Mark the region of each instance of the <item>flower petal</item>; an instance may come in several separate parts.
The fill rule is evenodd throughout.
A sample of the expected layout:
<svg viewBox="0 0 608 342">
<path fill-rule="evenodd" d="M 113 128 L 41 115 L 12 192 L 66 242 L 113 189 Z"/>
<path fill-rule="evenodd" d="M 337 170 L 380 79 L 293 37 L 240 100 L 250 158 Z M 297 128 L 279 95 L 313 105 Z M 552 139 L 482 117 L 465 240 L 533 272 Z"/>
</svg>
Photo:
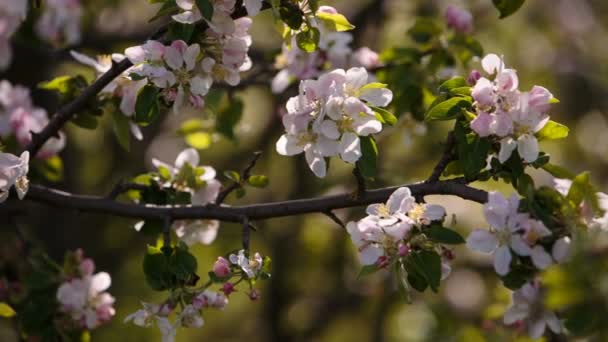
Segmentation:
<svg viewBox="0 0 608 342">
<path fill-rule="evenodd" d="M 470 249 L 486 253 L 492 253 L 496 249 L 498 245 L 498 241 L 494 234 L 491 234 L 489 231 L 481 229 L 476 229 L 471 232 L 467 238 L 466 243 L 467 247 Z"/>
</svg>

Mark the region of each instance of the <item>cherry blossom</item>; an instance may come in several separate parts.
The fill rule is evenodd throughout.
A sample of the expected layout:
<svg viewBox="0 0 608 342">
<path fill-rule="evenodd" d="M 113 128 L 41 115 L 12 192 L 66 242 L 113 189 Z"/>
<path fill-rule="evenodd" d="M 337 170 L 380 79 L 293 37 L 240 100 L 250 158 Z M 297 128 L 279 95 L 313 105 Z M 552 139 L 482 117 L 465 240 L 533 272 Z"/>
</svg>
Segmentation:
<svg viewBox="0 0 608 342">
<path fill-rule="evenodd" d="M 490 230 L 480 229 L 473 230 L 467 239 L 467 247 L 474 250 L 494 255 L 494 269 L 499 275 L 504 276 L 510 272 L 510 265 L 514 255 L 519 256 L 529 256 L 536 267 L 542 270 L 552 264 L 552 259 L 542 246 L 537 244 L 538 239 L 552 235 L 550 231 L 546 228 L 542 222 L 530 218 L 528 214 L 519 212 L 519 199 L 515 193 L 508 199 L 498 192 L 490 192 L 488 201 L 484 206 L 484 215 L 490 226 Z"/>
<path fill-rule="evenodd" d="M 363 68 L 352 68 L 347 71 L 340 69 L 321 75 L 318 80 L 306 80 L 301 82 L 299 95 L 290 99 L 286 106 L 288 113 L 283 116 L 283 124 L 287 132 L 276 142 L 276 150 L 280 155 L 292 156 L 304 152 L 310 168 L 318 178 L 323 178 L 326 174 L 326 166 L 325 157 L 339 156 L 344 161 L 351 164 L 356 162 L 362 155 L 359 137 L 379 133 L 382 129 L 382 124 L 378 119 L 370 106 L 385 107 L 392 101 L 392 92 L 379 83 L 368 83 L 368 72 Z"/>
<path fill-rule="evenodd" d="M 105 292 L 110 286 L 111 282 L 110 274 L 103 272 L 95 274 L 89 274 L 84 274 L 80 277 L 71 279 L 63 283 L 57 290 L 57 299 L 61 305 L 63 311 L 71 315 L 72 319 L 88 329 L 93 329 L 106 322 L 115 314 L 113 306 L 115 299 L 109 293 Z"/>
<path fill-rule="evenodd" d="M 499 161 L 503 163 L 509 159 L 513 151 L 517 149 L 519 155 L 525 162 L 530 163 L 538 158 L 539 150 L 538 141 L 535 136 L 549 121 L 548 111 L 553 95 L 546 89 L 536 85 L 528 92 L 518 91 L 519 80 L 515 70 L 506 68 L 502 59 L 494 54 L 488 54 L 482 60 L 482 67 L 490 75 L 494 76 L 493 80 L 483 77 L 470 78 L 477 81 L 472 90 L 472 95 L 475 101 L 477 116 L 471 123 L 472 130 L 482 137 L 495 137 L 500 144 L 500 150 L 498 156 Z"/>
<path fill-rule="evenodd" d="M 9 153 L 0 153 L 0 203 L 4 202 L 8 197 L 9 195 L 10 188 L 14 186 L 19 199 L 23 199 L 27 192 L 29 187 L 29 182 L 27 176 L 29 169 L 29 151 L 25 151 L 18 157 Z"/>
<path fill-rule="evenodd" d="M 558 335 L 562 330 L 560 321 L 554 312 L 550 311 L 544 307 L 544 305 L 538 283 L 537 282 L 527 283 L 520 289 L 514 292 L 512 296 L 512 304 L 507 310 L 504 315 L 504 323 L 509 325 L 521 321 L 525 321 L 529 336 L 533 339 L 538 339 L 544 334 L 546 327 Z"/>
</svg>

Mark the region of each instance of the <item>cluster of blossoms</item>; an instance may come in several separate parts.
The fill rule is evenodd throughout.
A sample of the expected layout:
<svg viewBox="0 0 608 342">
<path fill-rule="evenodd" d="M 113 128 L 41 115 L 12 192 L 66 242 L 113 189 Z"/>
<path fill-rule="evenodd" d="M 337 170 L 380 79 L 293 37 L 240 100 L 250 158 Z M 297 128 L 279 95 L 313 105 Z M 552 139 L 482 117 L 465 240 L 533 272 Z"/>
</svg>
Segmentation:
<svg viewBox="0 0 608 342">
<path fill-rule="evenodd" d="M 147 84 L 147 80 L 143 79 L 138 80 L 134 79 L 130 76 L 130 69 L 129 69 L 111 81 L 99 94 L 100 99 L 109 98 L 120 98 L 119 108 L 122 113 L 129 118 L 133 117 L 135 112 L 135 108 L 138 92 Z M 71 55 L 79 62 L 95 69 L 95 74 L 99 77 L 111 69 L 113 62 L 119 63 L 127 57 L 122 54 L 102 55 L 95 59 L 71 50 Z M 130 120 L 130 130 L 134 137 L 139 140 L 144 138 L 138 125 Z"/>
<path fill-rule="evenodd" d="M 80 327 L 84 329 L 94 329 L 110 320 L 115 313 L 113 306 L 115 298 L 105 291 L 111 286 L 111 278 L 109 274 L 105 272 L 101 272 L 94 274 L 95 265 L 92 259 L 88 258 L 82 258 L 82 251 L 77 251 L 76 258 L 78 263 L 76 273 L 58 288 L 56 296 L 62 311 L 69 315 L 74 322 Z"/>
<path fill-rule="evenodd" d="M 152 160 L 153 165 L 158 169 L 160 177 L 157 180 L 161 189 L 169 189 L 190 194 L 191 202 L 192 205 L 204 205 L 215 202 L 221 187 L 221 183 L 215 179 L 216 175 L 215 168 L 208 166 L 199 166 L 200 158 L 198 152 L 192 148 L 188 148 L 179 153 L 175 161 L 175 165 L 170 165 L 156 159 Z M 178 220 L 173 223 L 172 227 L 179 239 L 188 245 L 199 243 L 207 245 L 212 243 L 216 237 L 219 226 L 219 221 L 215 220 L 210 220 L 199 219 L 195 220 Z M 143 221 L 135 225 L 138 230 L 142 227 Z"/>
<path fill-rule="evenodd" d="M 44 2 L 43 12 L 35 25 L 35 31 L 41 39 L 46 41 L 54 45 L 67 44 L 73 44 L 79 42 L 81 37 L 80 23 L 83 11 L 80 0 L 48 0 Z M 0 3 L 0 70 L 6 69 L 9 65 L 12 59 L 12 49 L 10 43 L 10 39 L 18 30 L 20 26 L 27 16 L 28 8 L 28 1 L 22 0 L 5 0 Z"/>
<path fill-rule="evenodd" d="M 317 50 L 309 53 L 299 48 L 295 37 L 292 37 L 289 45 L 284 43 L 282 47 L 282 52 L 276 58 L 275 67 L 280 70 L 272 81 L 272 92 L 281 93 L 295 80 L 302 80 L 317 77 L 326 69 L 346 68 L 360 66 L 370 69 L 380 66 L 379 55 L 367 47 L 360 48 L 355 51 L 349 46 L 353 39 L 352 34 L 347 32 L 337 32 L 322 21 L 317 20 L 313 16 L 308 24 L 319 30 L 320 36 Z M 321 6 L 316 13 L 338 14 L 337 10 L 329 6 Z"/>
<path fill-rule="evenodd" d="M 264 263 L 264 259 L 259 253 L 255 253 L 251 258 L 247 257 L 244 250 L 240 250 L 238 253 L 229 255 L 228 259 L 219 256 L 213 267 L 212 272 L 216 279 L 209 283 L 224 283 L 218 292 L 207 289 L 209 285 L 205 285 L 202 290 L 198 289 L 188 295 L 189 300 L 184 303 L 179 303 L 181 311 L 177 313 L 175 320 L 171 321 L 169 317 L 175 312 L 176 305 L 170 300 L 162 304 L 142 303 L 143 308 L 129 315 L 124 319 L 125 323 L 129 322 L 142 327 L 150 327 L 155 323 L 161 333 L 163 342 L 174 342 L 178 328 L 200 328 L 205 324 L 202 315 L 203 310 L 211 308 L 222 310 L 227 306 L 229 295 L 235 291 L 235 283 L 229 281 L 234 277 L 240 278 L 237 283 L 243 280 L 250 282 L 261 276 Z M 248 295 L 250 299 L 257 300 L 260 296 L 259 291 L 252 288 Z"/>
<path fill-rule="evenodd" d="M 29 170 L 29 152 L 25 151 L 18 157 L 9 153 L 0 153 L 0 203 L 5 202 L 9 195 L 10 188 L 14 186 L 19 199 L 23 199 L 29 188 L 29 181 L 27 178 L 27 174 Z"/>
<path fill-rule="evenodd" d="M 236 0 L 211 0 L 213 7 L 213 14 L 211 20 L 203 17 L 197 5 L 195 0 L 176 0 L 176 4 L 181 10 L 179 14 L 172 16 L 174 21 L 186 24 L 192 24 L 204 19 L 215 32 L 231 34 L 235 29 L 235 24 L 230 15 L 235 11 Z M 243 5 L 246 9 L 248 15 L 252 17 L 258 14 L 262 7 L 262 0 L 244 0 Z"/>
<path fill-rule="evenodd" d="M 127 316 L 124 320 L 125 323 L 132 322 L 136 325 L 142 327 L 150 327 L 155 323 L 161 333 L 163 342 L 174 342 L 177 331 L 180 327 L 189 328 L 201 328 L 204 324 L 204 320 L 201 314 L 202 310 L 206 308 L 214 308 L 222 310 L 228 303 L 228 299 L 221 293 L 208 290 L 195 294 L 190 304 L 184 305 L 180 313 L 178 313 L 175 321 L 170 321 L 169 316 L 174 312 L 174 307 L 168 303 L 160 304 L 142 303 L 143 308 Z"/>
<path fill-rule="evenodd" d="M 544 334 L 546 327 L 558 335 L 562 331 L 561 322 L 554 312 L 548 310 L 543 303 L 542 289 L 537 281 L 533 281 L 526 284 L 512 294 L 512 304 L 507 310 L 504 315 L 504 323 L 510 325 L 522 322 L 526 323 L 529 336 L 533 339 L 538 339 Z"/>
<path fill-rule="evenodd" d="M 14 137 L 19 145 L 24 146 L 30 143 L 32 139 L 32 133 L 38 133 L 47 125 L 49 120 L 45 109 L 34 106 L 30 97 L 29 89 L 18 85 L 13 86 L 10 82 L 3 80 L 0 83 L 0 138 L 6 141 L 10 137 Z M 56 154 L 64 148 L 65 144 L 65 135 L 59 131 L 59 138 L 53 137 L 46 142 L 36 157 L 42 158 L 46 158 Z"/>
<path fill-rule="evenodd" d="M 361 264 L 366 265 L 376 264 L 380 267 L 385 267 L 398 257 L 406 257 L 414 246 L 412 232 L 416 226 L 424 234 L 424 227 L 443 220 L 446 214 L 445 209 L 440 205 L 417 203 L 409 188 L 401 187 L 390 196 L 386 203 L 374 204 L 369 205 L 366 210 L 368 216 L 356 222 L 349 222 L 346 227 L 352 241 L 358 250 Z M 442 263 L 442 277 L 444 278 L 451 272 L 448 263 Z"/>
<path fill-rule="evenodd" d="M 515 70 L 506 68 L 502 59 L 494 54 L 489 54 L 482 59 L 482 67 L 490 75 L 494 76 L 493 80 L 484 77 L 477 71 L 473 71 L 469 77 L 469 82 L 473 84 L 472 94 L 477 112 L 477 116 L 471 123 L 472 130 L 482 137 L 495 137 L 500 146 L 498 158 L 501 163 L 507 161 L 516 149 L 523 160 L 528 163 L 534 162 L 538 158 L 539 152 L 538 140 L 535 136 L 549 121 L 548 111 L 553 100 L 553 96 L 545 87 L 535 86 L 528 92 L 519 91 L 519 80 Z"/>
<path fill-rule="evenodd" d="M 599 209 L 604 212 L 602 216 L 595 215 L 591 204 L 584 200 L 580 205 L 579 212 L 584 225 L 590 229 L 598 229 L 608 231 L 608 194 L 601 192 L 596 193 Z M 566 197 L 572 185 L 572 180 L 568 179 L 554 179 L 555 189 Z"/>
<path fill-rule="evenodd" d="M 533 218 L 527 213 L 519 211 L 520 200 L 516 194 L 512 194 L 508 199 L 498 192 L 490 192 L 488 201 L 484 206 L 484 215 L 490 226 L 490 230 L 480 229 L 473 230 L 467 239 L 467 245 L 470 249 L 494 255 L 494 269 L 499 275 L 504 276 L 510 272 L 512 263 L 515 258 L 528 257 L 536 268 L 543 270 L 555 262 L 564 262 L 568 257 L 571 242 L 569 237 L 555 237 L 551 231 L 540 221 Z M 548 251 L 545 246 L 547 241 L 554 241 L 551 247 Z"/>
<path fill-rule="evenodd" d="M 276 150 L 280 155 L 291 156 L 304 152 L 308 165 L 317 177 L 323 178 L 326 174 L 326 157 L 338 156 L 347 163 L 355 163 L 362 155 L 360 137 L 378 133 L 382 130 L 382 124 L 371 106 L 384 107 L 391 103 L 393 93 L 381 83 L 369 83 L 366 69 L 359 67 L 346 70 L 338 69 L 322 75 L 316 80 L 305 80 L 300 83 L 299 95 L 289 99 L 286 105 L 287 113 L 283 116 L 282 121 L 286 131 L 276 143 Z"/>
</svg>

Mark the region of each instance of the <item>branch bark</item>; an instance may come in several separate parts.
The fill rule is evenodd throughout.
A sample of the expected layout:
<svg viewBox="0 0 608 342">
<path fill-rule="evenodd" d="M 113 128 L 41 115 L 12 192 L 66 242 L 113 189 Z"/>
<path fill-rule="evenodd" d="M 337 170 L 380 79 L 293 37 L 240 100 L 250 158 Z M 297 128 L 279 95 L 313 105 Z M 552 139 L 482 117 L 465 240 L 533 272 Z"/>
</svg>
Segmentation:
<svg viewBox="0 0 608 342">
<path fill-rule="evenodd" d="M 368 204 L 384 202 L 399 187 L 389 187 L 366 191 L 365 195 L 354 198 L 350 193 L 339 195 L 238 206 L 213 205 L 199 206 L 164 206 L 144 205 L 119 202 L 103 197 L 97 196 L 77 195 L 38 185 L 31 185 L 25 200 L 42 203 L 56 207 L 88 212 L 94 212 L 117 216 L 145 219 L 162 219 L 169 217 L 174 220 L 183 219 L 215 219 L 223 221 L 242 223 L 243 217 L 253 220 L 257 220 L 313 213 L 323 213 L 330 210 L 368 205 Z M 440 195 L 453 195 L 479 203 L 487 203 L 488 192 L 465 185 L 461 179 L 405 185 L 409 187 L 413 196 Z M 7 202 L 13 202 L 15 197 L 11 196 L 12 200 Z"/>
</svg>

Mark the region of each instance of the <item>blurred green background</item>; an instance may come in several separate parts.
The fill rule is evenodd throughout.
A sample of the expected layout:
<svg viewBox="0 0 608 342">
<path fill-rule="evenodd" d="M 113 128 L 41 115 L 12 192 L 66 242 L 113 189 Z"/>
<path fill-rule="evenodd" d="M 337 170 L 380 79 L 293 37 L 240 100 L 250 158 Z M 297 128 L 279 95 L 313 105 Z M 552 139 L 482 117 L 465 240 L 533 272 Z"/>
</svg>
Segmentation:
<svg viewBox="0 0 608 342">
<path fill-rule="evenodd" d="M 461 341 L 483 341 L 483 334 L 497 340 L 512 340 L 516 337 L 502 328 L 501 314 L 509 301 L 509 292 L 499 285 L 486 258 L 458 246 L 451 276 L 443 283 L 439 294 L 416 295 L 409 306 L 397 292 L 391 278 L 382 272 L 361 280 L 356 279 L 359 267 L 355 250 L 345 231 L 321 214 L 259 221 L 253 235 L 251 248 L 273 259 L 272 280 L 262 283 L 262 300 L 252 303 L 243 292 L 234 293 L 224 312 L 208 311 L 204 328 L 179 330 L 178 341 Z M 590 170 L 599 189 L 608 190 L 608 3 L 604 0 L 529 0 L 518 13 L 501 21 L 489 0 L 453 1 L 406 0 L 364 1 L 345 0 L 321 2 L 334 5 L 356 25 L 357 46 L 368 46 L 376 50 L 411 44 L 405 33 L 420 13 L 441 18 L 448 4 L 462 5 L 474 14 L 475 35 L 486 51 L 504 55 L 507 65 L 517 69 L 523 90 L 537 84 L 545 86 L 561 101 L 551 112 L 553 119 L 568 124 L 572 132 L 568 139 L 541 145 L 554 162 L 577 172 Z M 81 248 L 97 262 L 97 269 L 112 273 L 113 283 L 110 291 L 117 299 L 115 320 L 92 333 L 94 341 L 149 341 L 161 338 L 156 328 L 145 329 L 121 322 L 125 316 L 139 308 L 140 301 L 160 301 L 162 297 L 146 287 L 140 263 L 150 240 L 133 230 L 134 220 L 68 211 L 30 203 L 27 214 L 16 218 L 30 238 L 45 247 L 53 258 L 60 261 L 65 251 Z M 270 177 L 270 187 L 250 190 L 244 199 L 228 198 L 230 204 L 268 202 L 352 191 L 355 183 L 349 165 L 333 160 L 327 179 L 315 179 L 302 158 L 281 157 L 274 151 L 274 143 L 283 131 L 278 113 L 287 96 L 273 96 L 266 86 L 255 86 L 236 93 L 245 103 L 244 117 L 237 126 L 235 142 L 214 134 L 212 146 L 200 151 L 202 163 L 221 170 L 242 170 L 254 150 L 265 152 L 255 170 Z M 65 165 L 64 178 L 55 187 L 82 194 L 107 194 L 118 181 L 149 170 L 152 157 L 171 163 L 186 144 L 176 132 L 181 122 L 200 113 L 168 114 L 158 123 L 144 129 L 144 142 L 133 141 L 130 153 L 123 150 L 114 137 L 109 118 L 104 118 L 102 127 L 92 132 L 67 124 L 68 147 L 60 153 Z M 425 179 L 440 156 L 448 126 L 432 123 L 424 130 L 404 121 L 395 128 L 387 129 L 380 135 L 380 173 L 372 187 L 410 183 Z M 159 23 L 147 24 L 156 8 L 145 0 L 85 0 L 87 11 L 83 43 L 75 48 L 90 55 L 123 51 L 126 46 L 139 44 Z M 0 78 L 34 88 L 37 83 L 60 75 L 81 73 L 93 79 L 92 71 L 72 61 L 67 50 L 51 50 L 16 42 L 13 66 Z M 205 274 L 217 256 L 240 246 L 240 225 L 223 223 L 214 245 L 193 247 L 199 262 L 199 273 Z M 445 204 L 449 215 L 455 214 L 455 228 L 465 235 L 470 229 L 484 226 L 480 205 L 450 197 L 430 197 L 426 201 Z M 268 13 L 263 13 L 254 20 L 253 49 L 272 63 L 272 55 L 280 50 L 281 40 Z M 58 105 L 51 94 L 34 90 L 34 102 L 52 111 Z M 336 212 L 345 220 L 362 218 L 362 208 Z M 541 172 L 532 172 L 537 183 L 546 184 L 551 180 Z M 503 184 L 490 183 L 476 185 L 511 191 Z"/>
</svg>

